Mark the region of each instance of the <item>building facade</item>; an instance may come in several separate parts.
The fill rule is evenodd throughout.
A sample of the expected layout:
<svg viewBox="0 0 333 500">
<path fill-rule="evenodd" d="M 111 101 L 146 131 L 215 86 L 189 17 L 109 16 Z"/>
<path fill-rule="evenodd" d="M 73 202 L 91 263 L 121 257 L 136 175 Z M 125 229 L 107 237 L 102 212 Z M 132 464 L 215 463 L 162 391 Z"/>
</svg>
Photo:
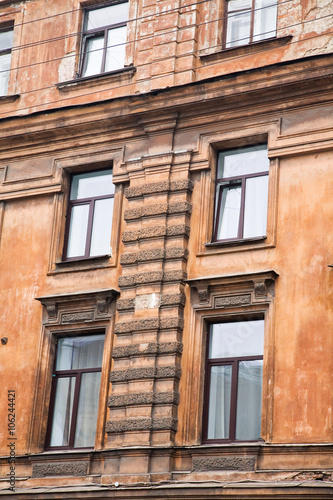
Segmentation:
<svg viewBox="0 0 333 500">
<path fill-rule="evenodd" d="M 0 366 L 2 394 L 1 417 L 0 497 L 27 499 L 75 498 L 170 499 L 263 499 L 330 498 L 333 493 L 332 462 L 333 240 L 332 231 L 333 165 L 333 47 L 332 28 L 333 6 L 329 0 L 140 0 L 134 1 L 0 0 L 0 211 L 1 307 Z"/>
</svg>

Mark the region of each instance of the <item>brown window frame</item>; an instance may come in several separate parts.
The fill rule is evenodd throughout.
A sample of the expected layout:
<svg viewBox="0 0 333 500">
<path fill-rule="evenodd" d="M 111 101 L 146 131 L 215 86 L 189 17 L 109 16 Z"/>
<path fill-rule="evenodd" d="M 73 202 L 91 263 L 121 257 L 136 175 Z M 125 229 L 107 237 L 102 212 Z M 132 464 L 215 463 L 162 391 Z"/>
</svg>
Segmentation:
<svg viewBox="0 0 333 500">
<path fill-rule="evenodd" d="M 129 0 L 121 0 L 123 1 L 112 2 L 101 5 L 98 7 L 91 6 L 84 9 L 82 39 L 81 62 L 79 74 L 79 77 L 85 78 L 85 76 L 83 75 L 87 54 L 88 53 L 86 49 L 88 40 L 103 35 L 104 37 L 103 55 L 102 57 L 101 68 L 99 72 L 95 74 L 96 76 L 102 74 L 109 73 L 105 71 L 105 66 L 107 51 L 107 47 L 108 31 L 115 29 L 120 27 L 127 26 L 128 20 L 125 22 L 117 23 L 104 26 L 89 30 L 85 30 L 85 25 L 87 17 L 87 12 L 110 6 L 117 5 L 123 3 L 129 3 Z M 110 71 L 110 73 L 121 71 L 122 67 L 116 70 Z M 92 75 L 88 75 L 87 78 L 91 77 Z"/>
<path fill-rule="evenodd" d="M 204 398 L 203 401 L 203 444 L 227 443 L 250 442 L 257 442 L 261 441 L 261 438 L 253 440 L 237 440 L 236 437 L 237 401 L 238 383 L 238 367 L 240 362 L 245 361 L 263 360 L 263 355 L 247 356 L 224 358 L 209 358 L 210 337 L 211 338 L 210 332 L 213 324 L 224 323 L 217 321 L 216 322 L 208 324 L 207 333 L 206 357 L 205 368 Z M 231 382 L 230 413 L 229 428 L 229 438 L 221 439 L 209 439 L 207 436 L 208 432 L 210 387 L 211 371 L 212 367 L 217 366 L 228 366 L 232 365 Z M 243 321 L 265 319 L 262 317 L 246 317 L 237 322 L 241 323 Z"/>
<path fill-rule="evenodd" d="M 229 11 L 229 0 L 226 0 L 226 4 L 224 20 L 224 25 L 223 34 L 224 32 L 223 41 L 223 49 L 230 49 L 247 45 L 260 42 L 264 40 L 272 39 L 276 38 L 276 28 L 275 30 L 275 34 L 269 37 L 265 38 L 264 36 L 258 40 L 253 40 L 254 36 L 253 34 L 254 30 L 255 16 L 258 9 L 255 8 L 255 1 L 257 0 L 252 0 L 251 5 L 251 9 L 240 9 Z M 252 13 L 251 14 L 249 40 L 250 41 L 234 40 L 237 42 L 241 42 L 235 44 L 237 45 L 229 46 L 227 40 L 227 34 L 229 19 L 229 15 L 232 14 L 242 13 L 247 11 Z M 276 2 L 276 9 L 278 5 Z M 264 35 L 265 33 L 261 34 Z"/>
<path fill-rule="evenodd" d="M 81 369 L 65 370 L 56 370 L 56 366 L 58 351 L 58 340 L 69 336 L 74 337 L 80 336 L 81 337 L 101 334 L 105 335 L 105 331 L 95 331 L 92 333 L 90 332 L 85 335 L 84 334 L 76 335 L 62 335 L 57 338 L 56 343 L 56 350 L 54 358 L 51 391 L 49 411 L 45 444 L 45 450 L 70 450 L 93 449 L 95 446 L 85 447 L 74 447 L 75 434 L 77 421 L 79 401 L 81 381 L 82 374 L 87 373 L 102 372 L 102 367 Z M 52 427 L 54 417 L 55 397 L 56 397 L 57 381 L 61 378 L 68 378 L 70 377 L 75 378 L 75 386 L 72 407 L 72 415 L 69 442 L 68 446 L 50 446 Z"/>
<path fill-rule="evenodd" d="M 112 194 L 85 198 L 81 198 L 77 200 L 70 200 L 70 194 L 74 175 L 81 175 L 77 172 L 71 175 L 66 220 L 64 244 L 62 261 L 65 262 L 77 261 L 87 259 L 94 259 L 108 255 L 110 254 L 104 254 L 91 256 L 90 251 L 92 239 L 93 223 L 94 212 L 95 206 L 95 202 L 104 199 L 114 199 L 115 195 L 115 192 L 111 193 Z M 85 250 L 84 255 L 71 257 L 67 257 L 70 231 L 71 225 L 71 214 L 74 207 L 89 204 L 88 226 L 87 227 Z M 113 175 L 113 171 L 112 167 L 107 169 L 85 171 L 81 173 L 96 173 L 103 171 L 111 170 Z"/>
<path fill-rule="evenodd" d="M 212 242 L 217 243 L 224 243 L 241 241 L 262 240 L 265 236 L 265 235 L 243 238 L 244 229 L 245 206 L 246 184 L 247 179 L 267 176 L 269 179 L 269 170 L 255 173 L 229 177 L 218 177 L 218 168 L 216 168 L 216 186 L 215 191 L 214 214 L 213 229 Z M 236 187 L 241 186 L 241 202 L 239 212 L 240 210 L 238 225 L 238 231 L 236 237 L 220 239 L 217 238 L 217 234 L 219 226 L 220 219 L 223 214 L 221 212 L 221 207 L 223 190 L 232 187 Z M 218 151 L 216 164 L 218 164 L 218 157 L 220 153 L 229 151 L 227 150 L 223 151 Z M 252 148 L 247 146 L 239 148 L 240 151 Z M 265 146 L 267 144 L 257 144 L 254 146 Z M 266 227 L 266 233 L 267 231 L 267 225 Z"/>
</svg>

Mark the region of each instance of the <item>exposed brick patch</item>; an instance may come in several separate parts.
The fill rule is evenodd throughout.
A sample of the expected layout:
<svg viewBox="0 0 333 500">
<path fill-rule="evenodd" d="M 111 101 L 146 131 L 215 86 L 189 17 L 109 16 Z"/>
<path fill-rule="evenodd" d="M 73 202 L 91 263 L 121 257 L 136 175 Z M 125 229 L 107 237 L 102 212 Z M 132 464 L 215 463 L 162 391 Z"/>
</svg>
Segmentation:
<svg viewBox="0 0 333 500">
<path fill-rule="evenodd" d="M 193 470 L 196 471 L 226 470 L 251 471 L 255 470 L 255 457 L 212 457 L 196 458 L 196 456 L 193 460 Z"/>
<path fill-rule="evenodd" d="M 181 342 L 164 342 L 162 343 L 158 343 L 136 344 L 132 344 L 125 346 L 117 346 L 113 348 L 112 357 L 116 359 L 133 356 L 138 356 L 156 354 L 181 354 L 183 347 Z"/>
<path fill-rule="evenodd" d="M 118 407 L 138 405 L 149 404 L 172 404 L 179 405 L 179 394 L 176 392 L 167 392 L 155 393 L 149 392 L 151 393 L 139 393 L 119 395 L 111 395 L 108 399 L 108 407 Z"/>
<path fill-rule="evenodd" d="M 110 382 L 125 382 L 131 380 L 149 379 L 160 378 L 171 378 L 180 379 L 181 373 L 181 368 L 174 366 L 167 366 L 158 368 L 152 367 L 142 368 L 132 368 L 125 370 L 116 370 L 111 372 L 110 377 Z"/>
</svg>

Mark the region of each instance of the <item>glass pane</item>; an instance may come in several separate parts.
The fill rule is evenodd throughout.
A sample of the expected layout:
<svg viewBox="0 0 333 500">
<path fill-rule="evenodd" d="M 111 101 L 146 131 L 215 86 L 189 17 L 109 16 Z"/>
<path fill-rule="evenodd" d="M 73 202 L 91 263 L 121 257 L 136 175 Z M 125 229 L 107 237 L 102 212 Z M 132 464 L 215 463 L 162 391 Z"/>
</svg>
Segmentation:
<svg viewBox="0 0 333 500">
<path fill-rule="evenodd" d="M 84 60 L 84 66 L 82 74 L 83 77 L 88 76 L 99 74 L 102 72 L 102 63 L 104 48 L 104 36 L 90 38 L 86 40 L 85 48 L 86 52 Z"/>
<path fill-rule="evenodd" d="M 243 13 L 242 12 L 228 13 L 227 28 L 226 47 L 228 48 L 242 45 L 250 43 L 250 29 L 251 15 L 251 11 L 247 11 Z"/>
<path fill-rule="evenodd" d="M 72 337 L 59 338 L 58 343 L 56 364 L 56 370 L 84 369 L 91 368 L 98 368 L 102 366 L 104 343 L 105 334 L 102 334 L 88 336 Z"/>
<path fill-rule="evenodd" d="M 231 387 L 232 365 L 226 365 L 222 366 L 212 366 L 210 376 L 209 401 L 208 424 L 207 439 L 226 439 L 229 437 L 230 415 Z"/>
<path fill-rule="evenodd" d="M 252 178 L 246 179 L 245 200 L 244 228 L 243 235 L 244 238 L 263 236 L 266 234 L 267 217 L 268 191 L 268 175 Z"/>
<path fill-rule="evenodd" d="M 228 3 L 228 12 L 251 9 L 252 5 L 252 0 L 229 0 Z"/>
<path fill-rule="evenodd" d="M 254 24 L 253 41 L 257 41 L 277 36 L 276 35 L 277 15 L 277 4 L 276 0 L 256 0 L 255 6 L 254 19 Z"/>
<path fill-rule="evenodd" d="M 93 221 L 92 237 L 91 239 L 90 256 L 104 255 L 112 253 L 111 252 L 110 242 L 111 238 L 112 219 L 113 211 L 113 205 L 114 201 L 112 197 L 108 199 L 96 200 L 95 205 Z"/>
<path fill-rule="evenodd" d="M 240 148 L 220 153 L 218 160 L 218 178 L 238 177 L 244 175 L 268 171 L 269 167 L 269 162 L 267 150 L 267 145 L 260 145 L 247 148 Z"/>
<path fill-rule="evenodd" d="M 8 90 L 8 84 L 10 72 L 11 56 L 11 54 L 3 54 L 1 55 L 0 56 L 0 95 L 6 95 Z"/>
<path fill-rule="evenodd" d="M 71 193 L 70 200 L 89 198 L 93 197 L 106 195 L 114 193 L 114 185 L 112 182 L 112 170 L 111 169 L 107 170 L 93 172 L 89 172 L 75 175 L 74 174 L 72 178 Z"/>
<path fill-rule="evenodd" d="M 111 71 L 119 69 L 124 67 L 125 59 L 126 42 L 127 34 L 127 26 L 116 28 L 108 31 L 107 50 L 105 67 L 105 71 Z"/>
<path fill-rule="evenodd" d="M 81 382 L 76 427 L 74 443 L 75 447 L 94 447 L 97 418 L 99 396 L 101 372 L 95 372 L 91 373 L 82 373 Z"/>
<path fill-rule="evenodd" d="M 217 232 L 216 239 L 219 240 L 225 239 L 236 238 L 238 234 L 239 218 L 240 213 L 241 197 L 241 187 L 232 187 L 230 188 L 219 188 L 223 190 L 222 191 L 220 208 L 220 212 Z"/>
<path fill-rule="evenodd" d="M 255 360 L 253 361 L 243 361 L 239 363 L 238 376 L 237 408 L 236 425 L 236 440 L 256 440 L 260 438 L 261 422 L 262 379 L 263 360 Z"/>
<path fill-rule="evenodd" d="M 50 446 L 68 446 L 69 444 L 70 431 L 73 407 L 73 403 L 75 386 L 75 377 L 68 377 L 64 378 L 58 378 L 57 382 L 54 409 L 52 427 L 51 433 Z"/>
<path fill-rule="evenodd" d="M 86 240 L 87 236 L 88 219 L 89 209 L 89 205 L 78 205 L 73 207 L 72 206 L 71 215 L 70 226 L 68 242 L 67 255 L 68 258 L 72 257 L 83 256 L 85 253 Z"/>
<path fill-rule="evenodd" d="M 247 321 L 227 323 L 219 323 L 211 325 L 210 329 L 209 350 L 209 359 L 228 358 L 232 358 L 244 356 L 248 356 L 263 355 L 264 337 L 264 320 L 256 320 L 252 321 Z"/>
<path fill-rule="evenodd" d="M 13 45 L 13 35 L 14 33 L 12 28 L 11 30 L 5 31 L 0 31 L 0 51 L 11 49 Z"/>
<path fill-rule="evenodd" d="M 124 2 L 126 3 L 122 3 L 101 8 L 87 11 L 86 23 L 85 30 L 89 30 L 107 26 L 124 22 L 128 21 L 128 14 L 129 6 L 128 2 Z"/>
</svg>

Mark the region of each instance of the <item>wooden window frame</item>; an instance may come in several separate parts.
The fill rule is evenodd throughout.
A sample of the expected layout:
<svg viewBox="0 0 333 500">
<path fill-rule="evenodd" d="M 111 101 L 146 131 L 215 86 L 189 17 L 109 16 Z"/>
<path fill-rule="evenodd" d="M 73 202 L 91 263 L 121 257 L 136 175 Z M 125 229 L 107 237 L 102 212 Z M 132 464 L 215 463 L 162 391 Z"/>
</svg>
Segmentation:
<svg viewBox="0 0 333 500">
<path fill-rule="evenodd" d="M 99 172 L 111 170 L 113 176 L 113 171 L 112 167 L 107 169 L 85 171 L 80 173 L 76 172 L 71 175 L 67 211 L 65 230 L 64 246 L 63 251 L 63 256 L 62 258 L 63 262 L 69 262 L 90 259 L 94 259 L 105 256 L 109 256 L 111 254 L 105 254 L 90 256 L 90 250 L 92 241 L 93 221 L 95 205 L 96 201 L 107 199 L 114 199 L 116 193 L 114 192 L 108 195 L 104 195 L 86 198 L 82 198 L 73 200 L 70 199 L 70 195 L 73 179 L 74 176 L 86 173 L 94 173 L 98 174 Z M 89 204 L 89 208 L 88 223 L 86 235 L 85 251 L 84 255 L 71 257 L 67 257 L 70 230 L 71 226 L 71 215 L 74 207 Z M 112 229 L 112 220 L 111 222 L 111 231 Z"/>
<path fill-rule="evenodd" d="M 203 421 L 203 444 L 228 443 L 251 442 L 258 442 L 263 441 L 259 438 L 254 440 L 236 440 L 237 405 L 238 381 L 239 363 L 243 361 L 248 361 L 263 360 L 263 355 L 246 356 L 225 358 L 209 358 L 209 351 L 211 335 L 210 334 L 212 324 L 217 324 L 220 322 L 213 322 L 208 327 L 208 338 L 206 348 L 205 379 L 204 388 Z M 207 436 L 208 432 L 209 410 L 210 387 L 211 371 L 212 367 L 217 366 L 229 366 L 232 365 L 231 384 L 230 411 L 229 432 L 229 437 L 224 439 L 209 439 Z M 255 319 L 250 317 L 248 318 L 240 318 L 237 322 L 239 323 Z"/>
<path fill-rule="evenodd" d="M 266 237 L 265 235 L 243 238 L 244 229 L 245 207 L 246 183 L 247 179 L 267 176 L 269 180 L 269 166 L 267 171 L 257 172 L 252 174 L 248 174 L 223 178 L 218 178 L 218 168 L 216 168 L 216 182 L 214 207 L 214 214 L 213 229 L 212 242 L 217 243 L 227 243 L 232 242 L 262 239 Z M 217 235 L 220 219 L 223 214 L 221 212 L 221 205 L 223 190 L 232 187 L 236 187 L 241 186 L 241 201 L 237 237 L 218 239 Z M 266 145 L 267 150 L 268 152 L 267 144 L 257 144 L 253 146 L 247 146 L 239 148 L 239 151 L 248 149 L 252 147 Z M 217 164 L 218 162 L 218 155 L 224 151 L 219 150 L 217 154 Z M 266 234 L 267 232 L 267 224 L 266 226 Z"/>
<path fill-rule="evenodd" d="M 102 372 L 102 367 L 66 370 L 56 370 L 56 364 L 58 353 L 58 340 L 67 337 L 75 337 L 79 336 L 81 337 L 102 334 L 105 336 L 105 331 L 97 331 L 93 332 L 90 332 L 85 335 L 65 335 L 59 336 L 56 340 L 56 352 L 54 357 L 54 361 L 49 411 L 47 427 L 45 451 L 67 450 L 94 449 L 93 445 L 89 447 L 75 447 L 74 444 L 79 402 L 80 391 L 82 374 L 87 373 Z M 72 416 L 70 429 L 69 444 L 66 446 L 50 446 L 52 427 L 54 417 L 55 397 L 56 397 L 57 381 L 61 378 L 68 378 L 70 377 L 75 378 L 75 383 L 74 396 L 72 406 Z"/>
<path fill-rule="evenodd" d="M 251 9 L 241 9 L 229 11 L 229 0 L 226 0 L 226 6 L 224 20 L 223 35 L 224 33 L 223 40 L 223 49 L 232 49 L 243 46 L 246 46 L 250 44 L 261 42 L 267 40 L 276 38 L 276 28 L 274 36 L 267 38 L 264 37 L 254 41 L 253 36 L 255 19 L 255 15 L 257 10 L 259 10 L 255 8 L 255 1 L 257 0 L 252 0 L 251 5 Z M 246 12 L 250 12 L 251 14 L 250 26 L 249 41 L 247 42 L 239 40 L 235 40 L 236 42 L 238 41 L 242 42 L 233 46 L 227 45 L 227 32 L 229 20 L 229 14 L 245 13 Z M 278 7 L 278 3 L 276 3 L 276 8 Z"/>
<path fill-rule="evenodd" d="M 86 77 L 83 73 L 87 56 L 87 51 L 86 49 L 88 40 L 103 35 L 104 37 L 103 53 L 100 71 L 96 75 L 101 75 L 109 72 L 105 72 L 105 65 L 107 52 L 107 48 L 108 32 L 111 30 L 126 26 L 128 25 L 128 20 L 125 22 L 117 23 L 99 27 L 89 30 L 85 30 L 85 25 L 87 17 L 88 12 L 102 8 L 120 4 L 125 3 L 129 3 L 129 0 L 121 0 L 123 1 L 113 2 L 101 5 L 98 7 L 94 6 L 88 7 L 84 9 L 83 24 L 82 39 L 81 62 L 79 74 L 80 79 Z M 110 71 L 110 73 L 122 71 L 123 68 L 118 68 L 120 69 Z M 87 77 L 93 76 L 94 75 L 88 75 Z"/>
</svg>

